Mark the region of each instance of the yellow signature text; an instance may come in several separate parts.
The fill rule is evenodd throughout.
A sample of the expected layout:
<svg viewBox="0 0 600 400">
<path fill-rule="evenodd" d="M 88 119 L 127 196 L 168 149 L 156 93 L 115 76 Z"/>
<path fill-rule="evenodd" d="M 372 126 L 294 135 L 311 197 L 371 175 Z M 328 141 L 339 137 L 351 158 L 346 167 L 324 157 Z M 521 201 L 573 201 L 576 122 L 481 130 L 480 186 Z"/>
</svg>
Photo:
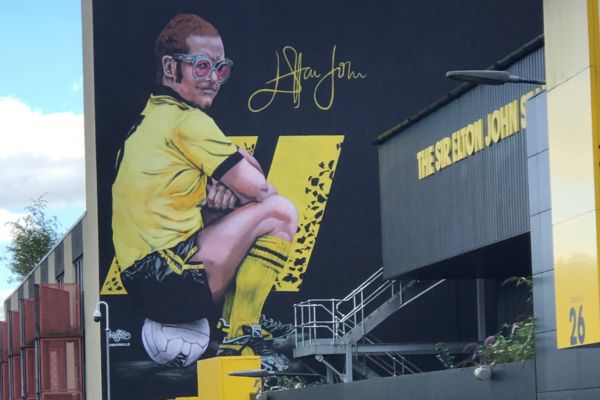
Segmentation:
<svg viewBox="0 0 600 400">
<path fill-rule="evenodd" d="M 294 108 L 300 108 L 303 89 L 303 84 L 308 81 L 316 82 L 312 91 L 312 99 L 317 108 L 321 110 L 329 110 L 333 105 L 335 97 L 335 90 L 336 80 L 352 80 L 365 79 L 368 74 L 354 71 L 350 61 L 336 61 L 336 44 L 332 47 L 330 67 L 327 71 L 319 71 L 315 68 L 303 65 L 303 53 L 288 45 L 283 47 L 282 52 L 276 52 L 275 76 L 264 84 L 268 86 L 261 88 L 252 93 L 248 99 L 248 107 L 251 112 L 260 112 L 268 108 L 278 95 L 287 95 L 291 97 Z"/>
</svg>

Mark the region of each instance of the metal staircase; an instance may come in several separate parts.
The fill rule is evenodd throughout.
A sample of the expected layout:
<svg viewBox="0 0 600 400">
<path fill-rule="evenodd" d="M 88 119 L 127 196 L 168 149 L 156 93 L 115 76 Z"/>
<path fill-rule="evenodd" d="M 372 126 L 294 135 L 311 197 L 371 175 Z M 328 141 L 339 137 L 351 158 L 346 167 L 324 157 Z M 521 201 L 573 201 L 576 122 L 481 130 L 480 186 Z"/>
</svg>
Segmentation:
<svg viewBox="0 0 600 400">
<path fill-rule="evenodd" d="M 411 281 L 404 285 L 398 280 L 382 280 L 383 271 L 382 267 L 358 287 L 342 299 L 311 299 L 294 305 L 294 320 L 296 328 L 294 357 L 302 357 L 313 356 L 327 367 L 327 381 L 333 381 L 334 375 L 344 382 L 353 381 L 353 370 L 366 378 L 377 376 L 393 376 L 401 374 L 422 372 L 419 368 L 408 360 L 403 354 L 417 354 L 434 353 L 434 346 L 425 347 L 421 344 L 396 344 L 382 343 L 370 334 L 375 328 L 393 314 L 417 299 L 444 283 L 445 280 L 427 282 L 422 289 L 412 296 L 406 296 L 407 289 L 415 285 L 416 281 Z M 341 355 L 345 356 L 345 373 L 341 372 L 324 356 Z M 357 356 L 365 357 L 363 362 L 352 360 Z"/>
</svg>

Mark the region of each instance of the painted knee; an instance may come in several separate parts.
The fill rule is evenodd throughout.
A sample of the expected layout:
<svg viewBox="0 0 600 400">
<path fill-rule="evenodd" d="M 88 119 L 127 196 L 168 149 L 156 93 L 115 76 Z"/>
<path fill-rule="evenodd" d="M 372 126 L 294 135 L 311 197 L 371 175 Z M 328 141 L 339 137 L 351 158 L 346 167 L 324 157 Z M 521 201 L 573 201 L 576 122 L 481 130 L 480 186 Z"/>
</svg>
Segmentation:
<svg viewBox="0 0 600 400">
<path fill-rule="evenodd" d="M 280 233 L 292 240 L 296 232 L 298 224 L 298 213 L 296 207 L 291 201 L 284 197 L 279 195 L 274 195 L 262 202 L 262 205 L 265 209 L 265 217 L 274 223 L 273 229 L 276 233 Z"/>
</svg>

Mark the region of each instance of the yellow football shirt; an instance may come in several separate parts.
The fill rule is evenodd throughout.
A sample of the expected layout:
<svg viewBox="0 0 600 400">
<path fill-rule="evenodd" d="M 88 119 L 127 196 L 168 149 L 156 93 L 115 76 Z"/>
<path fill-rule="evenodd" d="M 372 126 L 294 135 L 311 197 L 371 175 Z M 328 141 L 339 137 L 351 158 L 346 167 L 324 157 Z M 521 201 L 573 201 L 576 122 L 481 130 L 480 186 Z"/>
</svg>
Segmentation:
<svg viewBox="0 0 600 400">
<path fill-rule="evenodd" d="M 112 218 L 113 240 L 117 261 L 123 270 L 153 251 L 167 249 L 186 239 L 203 227 L 200 206 L 206 196 L 206 181 L 224 161 L 237 152 L 237 147 L 228 140 L 213 120 L 201 110 L 167 95 L 152 95 L 142 113 L 141 122 L 125 142 L 117 175 L 112 188 L 113 210 Z"/>
</svg>

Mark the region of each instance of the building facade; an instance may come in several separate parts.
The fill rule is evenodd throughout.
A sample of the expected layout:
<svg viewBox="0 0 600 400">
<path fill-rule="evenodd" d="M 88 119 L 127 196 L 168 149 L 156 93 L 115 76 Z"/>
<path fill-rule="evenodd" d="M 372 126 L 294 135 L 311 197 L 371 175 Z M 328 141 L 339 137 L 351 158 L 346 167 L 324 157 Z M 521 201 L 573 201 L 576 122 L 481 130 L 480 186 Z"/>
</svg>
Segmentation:
<svg viewBox="0 0 600 400">
<path fill-rule="evenodd" d="M 255 155 L 271 183 L 296 206 L 300 223 L 291 244 L 293 251 L 260 312 L 296 326 L 295 339 L 279 342 L 278 352 L 291 359 L 292 371 L 321 373 L 325 385 L 265 395 L 270 399 L 345 398 L 454 398 L 593 399 L 600 392 L 596 345 L 600 340 L 600 296 L 597 259 L 598 143 L 597 65 L 600 45 L 597 0 L 565 2 L 555 0 L 519 2 L 521 14 L 499 0 L 476 16 L 464 12 L 476 3 L 465 0 L 458 9 L 435 1 L 400 5 L 388 1 L 367 10 L 361 2 L 332 2 L 320 8 L 296 5 L 284 10 L 274 2 L 257 7 L 208 1 L 201 4 L 152 2 L 83 1 L 85 77 L 86 181 L 87 212 L 4 304 L 6 320 L 0 324 L 1 399 L 147 399 L 202 398 L 195 364 L 181 368 L 162 364 L 150 355 L 143 333 L 149 317 L 124 288 L 119 260 L 114 208 L 119 200 L 112 190 L 126 144 L 155 82 L 155 40 L 165 25 L 177 14 L 192 13 L 208 19 L 218 30 L 236 69 L 208 113 L 231 142 Z M 442 341 L 457 358 L 469 357 L 465 345 L 480 343 L 530 312 L 527 288 L 501 283 L 513 276 L 533 277 L 533 316 L 535 320 L 535 358 L 526 362 L 493 365 L 491 379 L 476 380 L 473 367 L 446 369 L 434 346 Z M 491 86 L 467 84 L 454 88 L 433 75 L 461 67 L 505 70 L 513 75 L 546 81 L 545 85 L 519 84 Z M 200 359 L 217 355 L 219 327 L 207 316 L 211 337 Z M 176 321 L 155 321 L 180 328 L 187 303 L 171 310 Z M 348 311 L 342 307 L 365 293 L 366 281 L 377 288 Z M 320 320 L 315 311 L 323 299 L 333 305 L 326 318 Z M 466 35 L 473 40 L 469 47 L 457 45 Z M 265 23 L 249 27 L 248 18 Z M 378 357 L 389 357 L 391 370 Z M 512 21 L 511 30 L 498 21 Z"/>
</svg>

